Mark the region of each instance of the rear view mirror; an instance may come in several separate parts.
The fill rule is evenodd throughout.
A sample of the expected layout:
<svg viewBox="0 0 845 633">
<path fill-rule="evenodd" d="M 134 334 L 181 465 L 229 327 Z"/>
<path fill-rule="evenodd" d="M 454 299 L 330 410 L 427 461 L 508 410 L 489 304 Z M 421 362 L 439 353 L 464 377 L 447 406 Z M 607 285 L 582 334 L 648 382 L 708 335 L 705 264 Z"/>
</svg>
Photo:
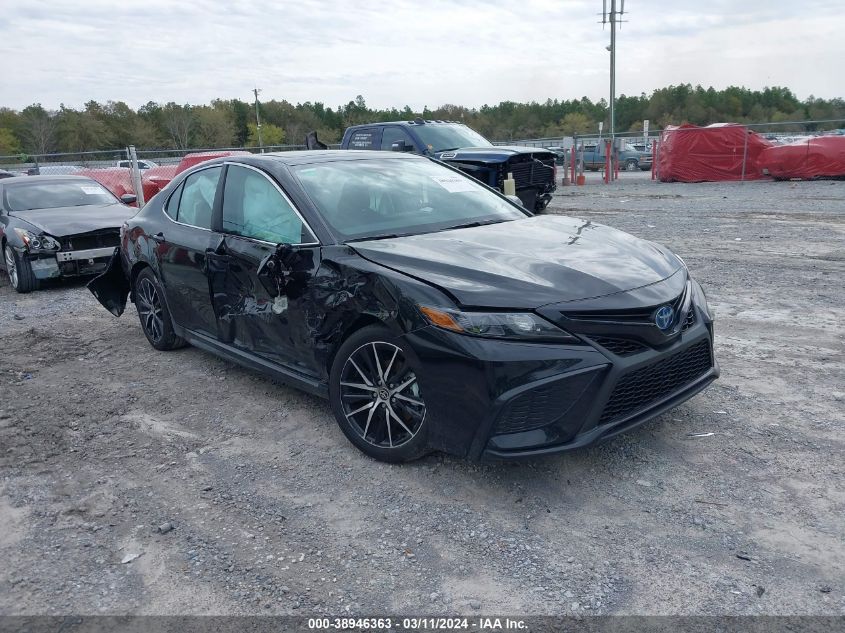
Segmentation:
<svg viewBox="0 0 845 633">
<path fill-rule="evenodd" d="M 137 195 L 127 193 L 120 196 L 120 200 L 125 204 L 129 205 L 135 203 L 137 200 Z"/>
</svg>

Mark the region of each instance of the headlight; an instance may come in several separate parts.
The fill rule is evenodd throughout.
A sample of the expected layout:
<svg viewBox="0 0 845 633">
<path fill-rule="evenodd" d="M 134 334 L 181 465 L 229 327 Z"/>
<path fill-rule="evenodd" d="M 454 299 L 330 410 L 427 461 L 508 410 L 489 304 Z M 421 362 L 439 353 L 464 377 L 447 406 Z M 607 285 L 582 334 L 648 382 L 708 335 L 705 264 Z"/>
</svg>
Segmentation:
<svg viewBox="0 0 845 633">
<path fill-rule="evenodd" d="M 701 285 L 694 280 L 691 279 L 693 291 L 693 300 L 711 321 L 715 321 L 716 310 L 710 306 L 708 302 L 704 291 Z"/>
<path fill-rule="evenodd" d="M 551 323 L 532 313 L 512 313 L 466 312 L 419 306 L 422 312 L 432 325 L 464 334 L 484 337 L 538 341 L 578 343 L 579 339 Z"/>
<path fill-rule="evenodd" d="M 36 251 L 41 250 L 46 250 L 50 251 L 59 249 L 60 245 L 55 239 L 45 234 L 37 235 L 24 229 L 16 228 L 14 230 L 24 243 L 28 249 Z"/>
</svg>

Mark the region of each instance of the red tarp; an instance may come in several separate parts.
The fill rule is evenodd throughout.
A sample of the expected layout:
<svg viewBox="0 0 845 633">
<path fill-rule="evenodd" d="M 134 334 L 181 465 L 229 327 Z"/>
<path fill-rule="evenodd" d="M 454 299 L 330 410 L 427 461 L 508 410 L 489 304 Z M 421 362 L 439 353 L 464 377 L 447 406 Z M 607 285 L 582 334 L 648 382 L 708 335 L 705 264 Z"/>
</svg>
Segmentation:
<svg viewBox="0 0 845 633">
<path fill-rule="evenodd" d="M 166 186 L 178 174 L 202 162 L 216 158 L 229 156 L 250 154 L 250 152 L 239 150 L 225 150 L 190 153 L 183 157 L 178 165 L 163 165 L 140 171 L 145 202 L 149 202 L 152 197 Z M 135 194 L 130 171 L 128 168 L 111 168 L 95 169 L 80 169 L 79 174 L 95 179 L 118 197 L 126 193 Z"/>
<path fill-rule="evenodd" d="M 89 177 L 97 181 L 118 197 L 118 198 L 125 194 L 136 194 L 133 184 L 131 174 L 131 170 L 127 168 L 109 168 L 97 169 L 94 168 L 81 170 L 75 174 Z M 144 178 L 144 172 L 142 172 L 142 185 L 145 201 L 148 201 L 166 185 L 169 179 L 162 184 L 157 183 L 151 180 Z M 136 202 L 131 206 L 137 206 Z"/>
<path fill-rule="evenodd" d="M 742 180 L 743 176 L 743 157 L 747 158 L 743 178 L 750 180 L 764 178 L 759 160 L 761 152 L 773 144 L 740 124 L 720 123 L 704 127 L 691 125 L 669 126 L 662 132 L 658 149 L 658 174 L 661 181 L 668 182 L 676 181 L 687 182 Z"/>
<path fill-rule="evenodd" d="M 176 175 L 197 164 L 216 158 L 231 156 L 251 154 L 250 152 L 241 150 L 209 150 L 211 151 L 191 153 L 183 157 L 176 170 Z"/>
<path fill-rule="evenodd" d="M 831 177 L 845 177 L 845 136 L 822 136 L 785 145 L 771 147 L 764 150 L 760 157 L 761 164 L 773 178 L 793 179 L 809 179 Z"/>
</svg>

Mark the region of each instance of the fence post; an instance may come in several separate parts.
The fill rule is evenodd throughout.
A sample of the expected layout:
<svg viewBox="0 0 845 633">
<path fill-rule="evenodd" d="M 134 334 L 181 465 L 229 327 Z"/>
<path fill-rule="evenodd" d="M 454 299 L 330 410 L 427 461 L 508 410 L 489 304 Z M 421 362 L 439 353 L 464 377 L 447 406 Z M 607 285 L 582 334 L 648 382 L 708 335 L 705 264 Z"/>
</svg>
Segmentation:
<svg viewBox="0 0 845 633">
<path fill-rule="evenodd" d="M 657 139 L 653 142 L 652 151 L 652 160 L 651 179 L 654 180 L 656 179 L 657 159 L 657 150 L 659 141 Z"/>
<path fill-rule="evenodd" d="M 571 183 L 576 184 L 577 175 L 576 171 L 578 159 L 577 154 L 577 143 L 578 139 L 577 134 L 573 134 L 573 143 L 572 148 L 570 152 L 571 160 Z"/>
<path fill-rule="evenodd" d="M 746 169 L 747 154 L 748 146 L 748 135 L 750 132 L 748 128 L 744 126 L 744 146 L 743 155 L 742 168 L 741 181 L 743 182 L 745 181 Z"/>
<path fill-rule="evenodd" d="M 615 137 L 614 141 L 613 154 L 613 179 L 618 181 L 619 175 L 619 150 L 615 140 L 620 137 Z"/>
<path fill-rule="evenodd" d="M 660 135 L 657 140 L 657 148 L 656 152 L 657 156 L 657 167 L 655 172 L 656 176 L 656 179 L 660 181 L 662 177 L 661 175 L 660 160 L 662 152 L 664 151 L 662 145 L 662 139 L 663 135 L 668 133 L 664 131 Z M 668 140 L 668 134 L 667 137 Z"/>
<path fill-rule="evenodd" d="M 145 203 L 142 180 L 137 160 L 136 150 L 134 145 L 130 145 L 127 149 L 131 163 L 131 177 L 136 197 L 136 202 L 139 209 L 144 207 Z"/>
</svg>

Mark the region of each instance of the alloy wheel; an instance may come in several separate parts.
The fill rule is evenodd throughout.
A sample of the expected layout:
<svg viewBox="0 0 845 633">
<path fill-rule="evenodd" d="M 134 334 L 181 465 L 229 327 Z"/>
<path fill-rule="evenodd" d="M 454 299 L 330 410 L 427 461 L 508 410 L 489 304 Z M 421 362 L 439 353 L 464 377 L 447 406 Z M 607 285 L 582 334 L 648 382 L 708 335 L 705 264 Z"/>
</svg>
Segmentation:
<svg viewBox="0 0 845 633">
<path fill-rule="evenodd" d="M 359 347 L 347 358 L 340 375 L 340 395 L 343 414 L 363 440 L 376 447 L 392 449 L 403 445 L 415 437 L 423 425 L 426 413 L 426 406 L 421 396 L 417 378 L 400 347 L 387 342 L 378 341 L 367 343 Z"/>
<path fill-rule="evenodd" d="M 158 290 L 150 279 L 144 278 L 139 285 L 137 294 L 138 310 L 144 328 L 149 336 L 156 342 L 160 341 L 164 332 L 164 323 L 162 306 Z"/>
<path fill-rule="evenodd" d="M 16 288 L 18 287 L 18 274 L 15 255 L 11 247 L 7 245 L 4 250 L 5 254 L 5 258 L 6 270 L 11 282 L 12 286 Z"/>
</svg>

